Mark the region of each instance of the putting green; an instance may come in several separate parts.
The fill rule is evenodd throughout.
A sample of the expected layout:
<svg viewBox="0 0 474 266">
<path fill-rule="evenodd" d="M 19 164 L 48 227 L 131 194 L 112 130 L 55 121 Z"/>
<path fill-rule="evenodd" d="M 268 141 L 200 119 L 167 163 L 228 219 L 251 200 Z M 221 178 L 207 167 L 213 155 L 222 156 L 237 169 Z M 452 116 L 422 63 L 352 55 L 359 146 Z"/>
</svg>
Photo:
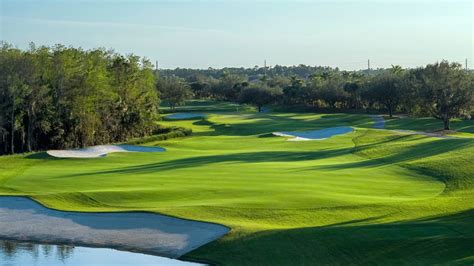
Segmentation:
<svg viewBox="0 0 474 266">
<path fill-rule="evenodd" d="M 174 121 L 164 121 L 163 124 L 193 128 L 191 137 L 151 143 L 168 149 L 165 153 L 122 153 L 96 159 L 55 159 L 40 153 L 24 156 L 0 157 L 0 194 L 30 195 L 48 206 L 64 210 L 101 211 L 132 210 L 148 210 L 187 218 L 220 223 L 232 227 L 232 232 L 223 238 L 188 254 L 187 258 L 200 259 L 223 264 L 355 264 L 378 263 L 392 264 L 407 263 L 449 263 L 472 264 L 474 251 L 474 207 L 473 172 L 474 139 L 468 138 L 443 140 L 420 136 L 408 136 L 385 130 L 371 129 L 373 121 L 369 116 L 350 114 L 301 114 L 279 113 L 256 114 L 232 112 L 211 114 L 205 119 Z M 356 130 L 348 134 L 335 136 L 323 141 L 291 142 L 270 135 L 275 131 L 299 131 L 321 129 L 337 126 L 353 126 Z"/>
</svg>

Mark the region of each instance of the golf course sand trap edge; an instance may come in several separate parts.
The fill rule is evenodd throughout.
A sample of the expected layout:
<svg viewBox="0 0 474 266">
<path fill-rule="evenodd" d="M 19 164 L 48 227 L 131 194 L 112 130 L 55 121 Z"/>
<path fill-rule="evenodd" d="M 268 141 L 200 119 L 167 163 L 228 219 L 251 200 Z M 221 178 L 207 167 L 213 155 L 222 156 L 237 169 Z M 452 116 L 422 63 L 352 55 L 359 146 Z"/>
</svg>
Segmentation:
<svg viewBox="0 0 474 266">
<path fill-rule="evenodd" d="M 106 156 L 108 153 L 121 152 L 163 152 L 167 150 L 161 147 L 152 147 L 142 146 L 128 145 L 122 144 L 120 145 L 101 145 L 84 148 L 80 149 L 62 150 L 48 150 L 47 153 L 51 156 L 59 158 L 94 158 Z"/>
<path fill-rule="evenodd" d="M 353 127 L 343 126 L 341 127 L 334 127 L 318 130 L 303 131 L 295 132 L 273 132 L 272 134 L 276 136 L 291 137 L 286 141 L 303 141 L 318 140 L 322 140 L 327 139 L 333 136 L 345 134 L 349 133 L 354 131 Z"/>
<path fill-rule="evenodd" d="M 217 239 L 229 232 L 229 228 L 217 224 L 180 219 L 164 215 L 143 212 L 101 213 L 66 212 L 49 209 L 30 199 L 23 197 L 0 196 L 0 238 L 22 241 L 29 241 L 45 243 L 66 244 L 113 248 L 152 254 L 173 258 L 177 258 L 188 252 Z"/>
<path fill-rule="evenodd" d="M 181 120 L 190 119 L 205 118 L 206 116 L 205 114 L 201 113 L 174 113 L 176 114 L 171 114 L 164 117 L 165 119 L 174 120 Z"/>
</svg>

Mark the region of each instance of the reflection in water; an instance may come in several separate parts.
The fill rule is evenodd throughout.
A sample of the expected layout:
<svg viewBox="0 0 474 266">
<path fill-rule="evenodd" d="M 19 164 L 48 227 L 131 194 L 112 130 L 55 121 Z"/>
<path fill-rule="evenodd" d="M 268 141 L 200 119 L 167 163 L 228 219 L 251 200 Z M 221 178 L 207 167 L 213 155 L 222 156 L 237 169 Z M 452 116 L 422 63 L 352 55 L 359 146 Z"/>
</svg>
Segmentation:
<svg viewBox="0 0 474 266">
<path fill-rule="evenodd" d="M 115 250 L 103 248 L 95 248 L 77 247 L 66 245 L 55 245 L 37 244 L 25 242 L 21 242 L 6 240 L 0 240 L 0 266 L 34 265 L 38 266 L 75 265 L 162 265 L 185 266 L 194 266 L 199 264 L 170 259 L 157 256 Z"/>
</svg>

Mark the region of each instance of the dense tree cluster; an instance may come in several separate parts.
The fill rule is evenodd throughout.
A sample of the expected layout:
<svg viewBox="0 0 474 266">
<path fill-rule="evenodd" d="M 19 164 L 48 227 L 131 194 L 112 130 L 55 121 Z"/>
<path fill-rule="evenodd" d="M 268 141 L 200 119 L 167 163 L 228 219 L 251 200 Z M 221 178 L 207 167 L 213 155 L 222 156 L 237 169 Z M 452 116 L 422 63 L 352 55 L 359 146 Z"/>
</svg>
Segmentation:
<svg viewBox="0 0 474 266">
<path fill-rule="evenodd" d="M 85 50 L 58 45 L 53 47 L 36 47 L 32 44 L 29 50 L 22 51 L 2 42 L 0 49 L 0 153 L 9 153 L 54 148 L 68 148 L 122 141 L 135 137 L 147 135 L 153 130 L 158 106 L 158 98 L 155 86 L 155 78 L 150 62 L 133 55 L 125 56 L 101 49 Z"/>
<path fill-rule="evenodd" d="M 276 101 L 283 93 L 281 88 L 277 87 L 271 87 L 263 83 L 257 83 L 249 86 L 241 91 L 237 100 L 241 103 L 251 104 L 257 106 L 259 112 L 261 112 L 263 106 L 271 103 Z"/>
<path fill-rule="evenodd" d="M 165 76 L 175 76 L 187 79 L 191 78 L 194 76 L 200 76 L 211 77 L 217 79 L 221 78 L 223 75 L 231 73 L 235 75 L 247 77 L 249 81 L 253 81 L 262 79 L 265 77 L 272 79 L 279 76 L 291 77 L 293 76 L 302 79 L 306 79 L 315 74 L 320 74 L 335 71 L 341 71 L 337 68 L 333 69 L 333 68 L 322 66 L 312 66 L 302 64 L 294 66 L 286 66 L 276 65 L 271 67 L 255 66 L 251 68 L 238 67 L 227 67 L 219 69 L 214 68 L 202 69 L 179 68 L 173 69 L 164 69 L 160 70 L 160 73 Z M 377 74 L 384 71 L 383 69 L 377 69 L 373 70 L 370 70 L 370 73 Z M 365 70 L 355 71 L 360 74 L 367 74 L 369 71 Z"/>
<path fill-rule="evenodd" d="M 314 110 L 372 111 L 387 112 L 391 118 L 395 112 L 401 112 L 414 115 L 431 115 L 443 121 L 445 129 L 449 129 L 449 119 L 456 117 L 469 118 L 474 111 L 473 95 L 474 91 L 474 73 L 464 70 L 460 64 L 443 61 L 425 67 L 413 69 L 404 69 L 399 66 L 393 66 L 389 69 L 379 69 L 375 71 L 342 71 L 325 67 L 309 67 L 305 66 L 285 67 L 277 66 L 264 71 L 260 68 L 248 69 L 243 68 L 214 70 L 201 70 L 180 69 L 160 71 L 160 75 L 181 77 L 186 79 L 195 97 L 200 98 L 208 98 L 252 104 L 257 106 L 259 110 L 265 105 L 274 104 L 288 108 L 302 107 Z"/>
<path fill-rule="evenodd" d="M 174 76 L 159 78 L 156 85 L 161 98 L 166 100 L 171 110 L 174 111 L 176 106 L 184 103 L 188 99 L 192 97 L 192 92 L 188 83 L 184 79 Z"/>
<path fill-rule="evenodd" d="M 0 46 L 0 153 L 10 153 L 55 148 L 68 148 L 122 141 L 151 134 L 156 127 L 159 98 L 168 103 L 171 110 L 193 97 L 237 102 L 255 105 L 260 112 L 265 105 L 277 105 L 281 108 L 310 110 L 369 111 L 387 112 L 390 116 L 398 112 L 416 115 L 430 115 L 443 121 L 444 129 L 449 129 L 451 119 L 457 117 L 470 118 L 474 111 L 474 72 L 467 71 L 458 64 L 444 61 L 414 69 L 403 69 L 399 66 L 373 71 L 343 71 L 326 67 L 313 67 L 301 65 L 292 67 L 276 66 L 269 68 L 233 68 L 198 70 L 184 69 L 153 71 L 150 62 L 133 55 L 125 56 L 102 49 L 86 50 L 58 45 L 53 47 L 36 47 L 32 44 L 29 50 L 23 51 L 2 42 Z"/>
</svg>

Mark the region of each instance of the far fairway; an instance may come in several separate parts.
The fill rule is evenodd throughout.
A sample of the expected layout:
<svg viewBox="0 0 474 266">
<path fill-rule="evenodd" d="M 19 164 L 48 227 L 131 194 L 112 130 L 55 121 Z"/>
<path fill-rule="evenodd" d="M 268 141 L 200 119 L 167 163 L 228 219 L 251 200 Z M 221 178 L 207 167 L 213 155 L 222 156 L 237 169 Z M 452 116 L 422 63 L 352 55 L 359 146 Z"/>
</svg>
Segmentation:
<svg viewBox="0 0 474 266">
<path fill-rule="evenodd" d="M 115 153 L 97 159 L 55 159 L 43 153 L 0 157 L 0 193 L 6 195 L 27 195 L 50 207 L 62 210 L 93 211 L 151 211 L 191 219 L 218 223 L 231 227 L 231 232 L 222 238 L 187 254 L 185 258 L 229 265 L 400 264 L 461 264 L 472 265 L 474 261 L 474 168 L 474 138 L 439 139 L 420 135 L 409 135 L 394 131 L 374 128 L 374 120 L 368 115 L 349 114 L 244 113 L 233 110 L 185 120 L 160 122 L 164 124 L 192 128 L 193 136 L 150 143 L 167 149 L 165 153 Z M 330 127 L 352 127 L 355 131 L 319 141 L 292 142 L 272 135 L 272 132 L 317 130 Z M 398 129 L 413 129 L 398 122 L 389 121 L 386 126 L 391 130 L 394 123 L 401 125 Z M 469 129 L 473 125 L 462 124 Z"/>
</svg>

